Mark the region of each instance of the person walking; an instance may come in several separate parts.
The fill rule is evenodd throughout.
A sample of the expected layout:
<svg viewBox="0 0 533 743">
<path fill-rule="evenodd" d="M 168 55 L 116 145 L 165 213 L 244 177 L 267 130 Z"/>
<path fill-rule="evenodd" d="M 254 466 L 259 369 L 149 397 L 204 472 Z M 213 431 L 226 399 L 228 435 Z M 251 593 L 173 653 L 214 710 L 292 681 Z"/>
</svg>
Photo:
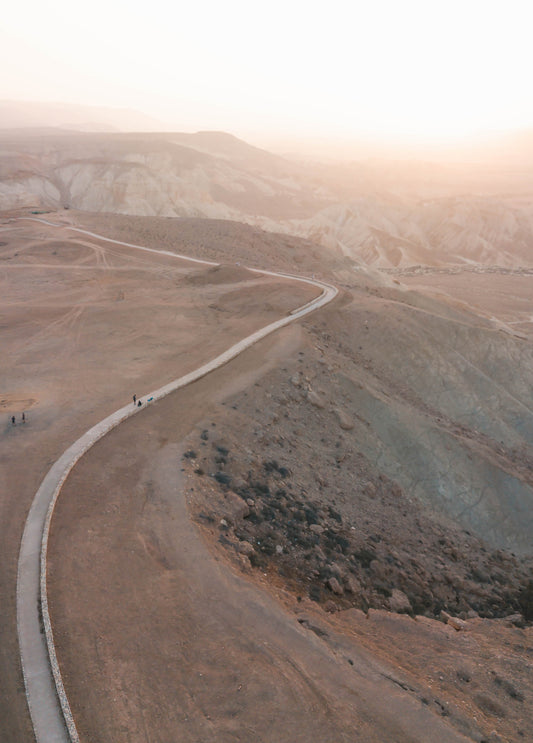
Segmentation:
<svg viewBox="0 0 533 743">
<path fill-rule="evenodd" d="M 25 414 L 23 411 L 22 416 L 22 423 L 25 423 Z"/>
<path fill-rule="evenodd" d="M 133 403 L 135 406 L 136 402 L 136 394 L 133 394 Z"/>
<path fill-rule="evenodd" d="M 12 425 L 15 425 L 15 417 L 14 414 L 11 418 Z"/>
</svg>

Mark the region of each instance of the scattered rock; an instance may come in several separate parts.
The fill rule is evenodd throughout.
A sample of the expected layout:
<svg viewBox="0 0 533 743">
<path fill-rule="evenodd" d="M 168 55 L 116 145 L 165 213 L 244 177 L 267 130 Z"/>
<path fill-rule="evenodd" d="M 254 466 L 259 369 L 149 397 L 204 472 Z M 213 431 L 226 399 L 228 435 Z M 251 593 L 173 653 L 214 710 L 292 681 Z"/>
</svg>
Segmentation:
<svg viewBox="0 0 533 743">
<path fill-rule="evenodd" d="M 232 486 L 235 490 L 239 490 L 246 487 L 247 484 L 245 479 L 241 477 L 235 477 L 232 482 Z"/>
<path fill-rule="evenodd" d="M 301 617 L 296 621 L 300 624 L 306 628 L 314 632 L 317 636 L 322 637 L 327 637 L 329 636 L 328 632 L 324 628 L 319 626 L 311 621 L 306 617 Z"/>
<path fill-rule="evenodd" d="M 239 542 L 237 548 L 240 553 L 247 556 L 253 555 L 255 552 L 253 545 L 247 541 L 243 541 Z"/>
<path fill-rule="evenodd" d="M 470 683 L 472 679 L 472 673 L 470 669 L 469 669 L 462 666 L 457 668 L 456 674 L 459 680 L 466 683 Z"/>
<path fill-rule="evenodd" d="M 224 508 L 224 514 L 226 519 L 234 523 L 250 515 L 250 510 L 246 501 L 232 491 L 228 491 L 225 493 Z"/>
<path fill-rule="evenodd" d="M 316 480 L 318 484 L 322 487 L 327 487 L 328 483 L 328 481 L 319 473 L 315 473 Z"/>
<path fill-rule="evenodd" d="M 292 377 L 291 375 L 290 381 L 293 386 L 297 388 L 301 388 L 301 376 L 299 372 L 296 372 Z"/>
<path fill-rule="evenodd" d="M 457 631 L 463 631 L 467 629 L 467 623 L 463 620 L 458 617 L 451 616 L 446 611 L 441 611 L 441 619 L 452 627 Z"/>
<path fill-rule="evenodd" d="M 337 595 L 344 595 L 344 590 L 342 586 L 339 582 L 337 578 L 331 576 L 327 581 L 327 585 L 331 591 Z"/>
<path fill-rule="evenodd" d="M 525 619 L 523 615 L 519 613 L 508 615 L 505 619 L 505 624 L 508 626 L 513 626 L 521 628 L 524 628 L 526 624 Z"/>
<path fill-rule="evenodd" d="M 342 410 L 338 408 L 334 408 L 333 411 L 337 417 L 339 422 L 341 429 L 346 430 L 351 430 L 354 428 L 354 424 L 350 417 Z"/>
<path fill-rule="evenodd" d="M 325 409 L 325 401 L 314 391 L 311 388 L 307 393 L 307 398 L 310 403 L 314 406 L 320 409 Z"/>
<path fill-rule="evenodd" d="M 359 581 L 354 576 L 350 575 L 346 575 L 344 579 L 345 590 L 355 596 L 359 595 L 361 591 L 361 585 Z"/>
<path fill-rule="evenodd" d="M 236 540 L 247 541 L 256 548 L 250 560 L 255 569 L 265 571 L 269 567 L 300 592 L 320 603 L 332 598 L 342 610 L 351 605 L 367 611 L 370 607 L 387 611 L 391 621 L 408 621 L 405 616 L 424 615 L 442 619 L 434 630 L 449 638 L 448 622 L 457 630 L 476 629 L 476 623 L 464 623 L 478 612 L 481 618 L 502 617 L 500 626 L 521 624 L 521 616 L 503 617 L 522 610 L 517 595 L 524 582 L 525 571 L 509 558 L 481 547 L 476 538 L 460 530 L 454 532 L 431 520 L 395 482 L 368 462 L 349 433 L 340 430 L 339 424 L 361 427 L 361 420 L 349 400 L 348 389 L 338 380 L 323 393 L 319 386 L 326 381 L 323 372 L 303 374 L 292 369 L 278 379 L 264 408 L 258 399 L 247 412 L 250 419 L 239 443 L 227 433 L 212 446 L 211 441 L 203 452 L 198 441 L 201 428 L 191 438 L 190 449 L 201 453 L 197 459 L 212 477 L 204 483 L 213 524 L 223 518 L 236 530 L 232 544 L 220 542 L 234 553 Z M 266 431 L 259 425 L 263 419 L 270 421 L 276 413 L 280 424 L 268 431 L 268 444 L 259 443 L 257 435 Z M 312 413 L 311 404 L 326 401 L 327 414 Z M 283 409 L 281 398 L 288 395 L 293 401 Z M 443 606 L 453 619 L 439 617 Z M 333 576 L 339 585 L 327 583 Z"/>
<path fill-rule="evenodd" d="M 241 567 L 247 573 L 251 571 L 252 567 L 249 557 L 243 554 L 239 554 L 238 556 Z"/>
<path fill-rule="evenodd" d="M 390 611 L 397 613 L 409 613 L 413 610 L 410 602 L 406 594 L 400 590 L 396 588 L 392 590 L 392 593 L 388 600 Z"/>
</svg>

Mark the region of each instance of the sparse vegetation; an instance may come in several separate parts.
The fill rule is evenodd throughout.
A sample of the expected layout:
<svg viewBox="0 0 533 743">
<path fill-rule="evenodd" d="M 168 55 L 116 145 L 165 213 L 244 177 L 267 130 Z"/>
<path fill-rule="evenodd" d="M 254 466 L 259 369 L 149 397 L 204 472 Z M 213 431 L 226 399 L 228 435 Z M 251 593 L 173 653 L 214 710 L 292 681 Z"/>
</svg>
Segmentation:
<svg viewBox="0 0 533 743">
<path fill-rule="evenodd" d="M 466 618 L 472 612 L 481 616 L 504 616 L 520 610 L 526 614 L 532 594 L 531 585 L 524 585 L 525 573 L 514 558 L 499 551 L 491 551 L 465 531 L 444 535 L 441 527 L 412 507 L 396 484 L 390 482 L 382 475 L 373 485 L 374 496 L 369 502 L 375 505 L 378 497 L 382 520 L 365 520 L 367 502 L 359 497 L 358 520 L 352 524 L 343 516 L 340 509 L 317 492 L 313 494 L 299 487 L 292 472 L 297 455 L 289 468 L 275 459 L 264 459 L 243 474 L 236 452 L 232 452 L 229 446 L 214 443 L 205 456 L 208 468 L 219 464 L 225 469 L 215 471 L 213 477 L 221 495 L 231 489 L 246 506 L 246 516 L 223 528 L 225 539 L 220 541 L 229 552 L 237 555 L 239 543 L 247 542 L 255 548 L 249 558 L 253 567 L 279 575 L 295 594 L 306 593 L 312 600 L 334 608 L 389 608 L 393 590 L 401 590 L 411 614 L 422 614 L 439 618 L 443 610 Z M 403 511 L 403 518 L 394 522 L 402 531 L 391 532 L 386 514 L 390 496 L 395 511 Z M 223 497 L 210 499 L 213 521 L 224 519 L 226 514 Z M 401 548 L 404 536 L 413 544 L 413 526 L 417 528 L 416 553 Z M 428 569 L 425 565 L 439 565 L 439 569 Z M 490 578 L 496 573 L 498 580 Z"/>
</svg>

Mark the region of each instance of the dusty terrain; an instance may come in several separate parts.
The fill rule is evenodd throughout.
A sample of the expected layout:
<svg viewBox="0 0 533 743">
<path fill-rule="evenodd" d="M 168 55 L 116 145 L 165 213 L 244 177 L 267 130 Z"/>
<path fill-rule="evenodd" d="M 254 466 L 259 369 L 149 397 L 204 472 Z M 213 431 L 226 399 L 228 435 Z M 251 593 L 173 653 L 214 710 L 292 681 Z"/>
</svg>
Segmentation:
<svg viewBox="0 0 533 743">
<path fill-rule="evenodd" d="M 83 738 L 118 737 L 127 740 L 202 740 L 215 734 L 219 740 L 456 740 L 522 740 L 531 737 L 531 630 L 523 618 L 530 615 L 530 430 L 531 345 L 458 299 L 443 301 L 407 291 L 386 277 L 380 283 L 340 262 L 322 263 L 345 289 L 336 305 L 259 346 L 186 394 L 172 396 L 106 437 L 77 466 L 60 499 L 53 526 L 50 569 L 51 605 L 65 682 Z M 143 240 L 193 247 L 211 259 L 219 245 L 237 262 L 247 253 L 274 264 L 286 250 L 285 241 L 243 228 L 243 248 L 235 240 L 238 226 L 203 222 L 180 224 L 106 217 L 106 229 L 127 240 L 140 228 Z M 301 267 L 318 270 L 320 254 L 308 258 L 297 244 L 293 249 Z M 505 307 L 493 306 L 492 315 L 510 324 L 516 319 L 507 299 Z M 447 614 L 458 618 L 459 631 L 441 621 Z M 77 217 L 94 228 L 97 218 Z M 196 526 L 189 521 L 184 494 Z"/>
<path fill-rule="evenodd" d="M 25 208 L 40 210 L 67 208 L 94 212 L 159 217 L 230 219 L 276 232 L 299 236 L 364 265 L 383 267 L 471 265 L 477 263 L 517 268 L 532 265 L 533 232 L 532 187 L 533 160 L 531 142 L 523 141 L 522 149 L 498 147 L 498 156 L 480 164 L 471 161 L 473 153 L 463 153 L 463 161 L 447 164 L 416 160 L 372 159 L 371 154 L 362 152 L 357 160 L 325 164 L 309 158 L 304 162 L 276 155 L 223 132 L 171 133 L 83 133 L 54 129 L 0 130 L 0 209 Z"/>
<path fill-rule="evenodd" d="M 7 352 L 3 379 L 2 512 L 4 621 L 2 633 L 2 739 L 32 740 L 17 657 L 14 602 L 17 551 L 26 512 L 47 466 L 81 433 L 136 393 L 140 395 L 199 365 L 247 333 L 308 299 L 311 291 L 297 285 L 253 277 L 237 262 L 328 277 L 344 290 L 334 305 L 264 341 L 214 374 L 144 410 L 100 441 L 77 465 L 64 486 L 52 524 L 49 571 L 50 608 L 64 680 L 82 740 L 360 741 L 518 741 L 532 738 L 531 620 L 531 478 L 533 349 L 523 330 L 527 290 L 507 291 L 499 302 L 500 273 L 467 274 L 471 287 L 481 278 L 480 305 L 435 273 L 421 293 L 405 289 L 410 277 L 376 275 L 306 242 L 230 222 L 88 215 L 71 211 L 52 216 L 125 240 L 223 262 L 221 269 L 203 268 L 34 223 L 1 221 L 3 345 Z M 524 272 L 515 285 L 533 279 Z"/>
<path fill-rule="evenodd" d="M 133 392 L 139 396 L 192 369 L 264 323 L 265 316 L 275 319 L 298 303 L 307 301 L 314 293 L 304 286 L 276 282 L 237 270 L 203 268 L 190 263 L 114 246 L 64 230 L 26 221 L 13 222 L 6 213 L 0 223 L 2 386 L 0 393 L 1 435 L 0 502 L 3 546 L 1 580 L 2 601 L 0 696 L 2 702 L 0 739 L 8 741 L 32 740 L 18 656 L 15 620 L 15 594 L 18 551 L 25 518 L 38 485 L 52 463 L 85 430 L 131 399 Z M 16 415 L 16 426 L 11 425 L 11 416 Z M 27 423 L 20 423 L 24 411 Z"/>
<path fill-rule="evenodd" d="M 411 269 L 393 272 L 405 285 L 411 288 L 440 293 L 459 301 L 468 306 L 476 313 L 499 322 L 507 328 L 530 338 L 533 332 L 533 316 L 531 312 L 531 296 L 533 280 L 533 269 L 525 268 L 505 270 L 500 267 L 491 267 L 475 266 L 470 269 L 442 269 L 438 272 L 427 268 Z M 471 274 L 475 274 L 474 281 Z"/>
</svg>

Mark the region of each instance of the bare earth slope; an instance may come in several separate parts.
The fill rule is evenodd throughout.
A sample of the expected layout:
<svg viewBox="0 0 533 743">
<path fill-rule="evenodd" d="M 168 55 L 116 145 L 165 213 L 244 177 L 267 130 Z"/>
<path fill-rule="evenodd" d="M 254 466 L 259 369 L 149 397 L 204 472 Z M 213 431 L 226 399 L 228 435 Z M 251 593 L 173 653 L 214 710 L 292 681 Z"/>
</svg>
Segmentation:
<svg viewBox="0 0 533 743">
<path fill-rule="evenodd" d="M 390 741 L 425 740 L 429 730 L 437 740 L 465 741 L 447 722 L 385 679 L 382 668 L 353 649 L 353 655 L 333 652 L 322 640 L 311 634 L 265 593 L 237 576 L 223 563 L 213 559 L 189 521 L 184 498 L 179 441 L 198 412 L 213 402 L 213 384 L 206 380 L 182 395 L 172 396 L 165 404 L 149 409 L 141 426 L 125 425 L 92 450 L 76 470 L 63 495 L 53 537 L 55 548 L 49 572 L 54 586 L 52 611 L 57 620 L 56 626 L 66 685 L 83 740 L 108 739 L 170 741 L 174 740 L 267 741 Z M 229 386 L 249 382 L 268 365 L 262 354 L 273 353 L 280 360 L 295 339 L 293 331 L 254 354 L 216 375 L 219 401 Z M 66 565 L 60 554 L 76 554 L 74 566 Z M 73 585 L 70 577 L 72 568 L 82 578 Z M 79 668 L 87 682 L 79 684 Z M 388 711 L 380 702 L 386 696 Z"/>
<path fill-rule="evenodd" d="M 223 132 L 106 134 L 79 133 L 57 130 L 0 130 L 0 209 L 23 208 L 45 209 L 71 208 L 96 212 L 148 216 L 229 219 L 313 240 L 339 255 L 348 255 L 359 263 L 381 267 L 463 265 L 474 263 L 512 267 L 532 266 L 533 228 L 531 160 L 526 157 L 474 165 L 465 154 L 464 164 L 444 165 L 414 161 L 370 160 L 366 153 L 361 161 L 333 164 L 296 162 L 264 151 Z"/>
<path fill-rule="evenodd" d="M 307 302 L 313 293 L 303 285 L 271 280 L 241 271 L 220 281 L 220 271 L 205 270 L 207 281 L 198 280 L 203 271 L 197 265 L 163 256 L 155 256 L 29 221 L 10 221 L 5 216 L 0 223 L 2 388 L 0 394 L 2 416 L 0 466 L 2 568 L 0 575 L 2 602 L 0 673 L 0 739 L 19 742 L 33 739 L 25 700 L 16 637 L 15 593 L 18 552 L 25 519 L 35 492 L 48 469 L 61 453 L 92 425 L 130 400 L 133 392 L 139 396 L 191 370 L 264 323 L 265 317 L 276 319 L 297 304 Z M 11 424 L 11 416 L 16 415 L 16 426 Z M 20 422 L 24 410 L 27 422 Z"/>
<path fill-rule="evenodd" d="M 80 462 L 65 485 L 53 523 L 49 574 L 51 610 L 66 687 L 84 740 L 239 740 L 520 741 L 532 737 L 531 627 L 531 570 L 532 347 L 529 340 L 455 300 L 410 292 L 385 277 L 378 279 L 339 260 L 321 269 L 345 289 L 335 306 L 266 341 L 184 393 L 172 395 L 102 439 Z M 105 225 L 118 238 L 166 239 L 180 253 L 185 243 L 212 259 L 218 245 L 239 263 L 248 250 L 274 264 L 286 250 L 285 239 L 243 228 L 243 249 L 236 225 L 148 220 L 130 222 L 108 216 Z M 320 270 L 320 250 L 307 263 L 301 242 L 290 246 L 302 272 Z M 218 277 L 208 272 L 187 282 L 211 290 Z M 459 631 L 437 620 L 452 614 Z M 77 215 L 78 223 L 94 226 L 97 219 Z M 254 310 L 262 312 L 254 287 Z"/>
</svg>

